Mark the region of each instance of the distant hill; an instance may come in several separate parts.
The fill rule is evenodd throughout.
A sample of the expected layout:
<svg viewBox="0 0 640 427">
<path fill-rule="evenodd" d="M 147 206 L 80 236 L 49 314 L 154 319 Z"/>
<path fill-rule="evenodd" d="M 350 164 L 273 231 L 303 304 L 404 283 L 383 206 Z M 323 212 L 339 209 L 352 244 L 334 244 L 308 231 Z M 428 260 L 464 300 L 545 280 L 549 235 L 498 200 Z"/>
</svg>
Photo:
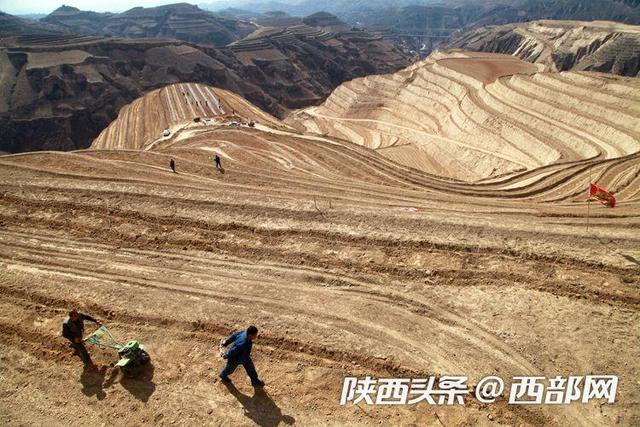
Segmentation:
<svg viewBox="0 0 640 427">
<path fill-rule="evenodd" d="M 100 13 L 80 10 L 74 7 L 64 6 L 57 9 L 41 21 L 64 28 L 74 33 L 94 35 L 119 36 L 134 38 L 172 38 L 190 42 L 223 46 L 241 38 L 254 31 L 256 27 L 250 23 L 217 15 L 186 3 L 168 5 L 149 8 L 137 7 L 122 13 Z"/>
<path fill-rule="evenodd" d="M 101 13 L 90 11 L 83 11 L 75 7 L 63 5 L 55 10 L 50 14 L 39 20 L 44 23 L 56 26 L 69 32 L 91 35 L 97 35 L 102 34 L 102 28 L 106 19 L 114 14 L 108 13 Z"/>
<path fill-rule="evenodd" d="M 391 19 L 398 16 L 405 7 L 409 11 L 419 12 L 422 7 L 431 8 L 431 12 L 438 14 L 438 8 L 448 9 L 448 13 L 461 13 L 467 24 L 494 24 L 539 19 L 604 20 L 611 20 L 627 23 L 638 23 L 638 8 L 640 0 L 396 0 L 392 2 L 385 0 L 326 0 L 319 2 L 315 0 L 305 0 L 293 2 L 262 2 L 248 0 L 232 2 L 234 7 L 259 13 L 274 10 L 279 10 L 295 16 L 305 16 L 318 12 L 328 12 L 350 24 L 360 23 L 365 26 L 383 22 L 395 27 Z M 202 4 L 203 8 L 213 10 L 221 9 L 225 3 L 220 1 L 209 4 Z M 397 25 L 404 26 L 403 20 L 397 20 Z M 406 19 L 414 19 L 409 15 L 405 15 Z"/>
<path fill-rule="evenodd" d="M 316 27 L 320 27 L 332 30 L 332 31 L 347 30 L 351 27 L 350 26 L 333 15 L 327 12 L 319 12 L 303 18 L 302 22 L 307 25 Z"/>
<path fill-rule="evenodd" d="M 36 21 L 41 19 L 47 16 L 47 14 L 45 13 L 29 13 L 27 14 L 19 14 L 14 16 L 24 19 Z"/>
<path fill-rule="evenodd" d="M 261 26 L 270 27 L 288 27 L 303 24 L 303 17 L 298 16 L 294 16 L 282 11 L 274 11 L 262 12 L 250 11 L 242 9 L 232 8 L 227 8 L 216 12 L 217 14 L 234 19 L 246 20 Z"/>
<path fill-rule="evenodd" d="M 582 21 L 597 20 L 606 20 L 632 24 L 640 24 L 640 11 L 637 1 L 607 0 L 523 0 L 516 2 L 512 9 L 516 10 L 521 21 L 538 19 L 571 20 L 578 20 Z M 484 20 L 491 20 L 489 16 Z M 486 22 L 477 22 L 483 24 Z"/>
<path fill-rule="evenodd" d="M 409 64 L 408 57 L 380 38 L 363 31 L 333 32 L 299 23 L 290 27 L 268 28 L 222 48 L 166 39 L 138 39 L 55 33 L 24 34 L 0 39 L 0 128 L 3 132 L 0 142 L 0 151 L 13 152 L 49 149 L 66 150 L 86 147 L 117 115 L 121 107 L 151 90 L 176 82 L 195 82 L 212 85 L 233 91 L 271 114 L 282 117 L 291 109 L 319 104 L 342 82 L 367 75 L 393 72 Z M 23 26 L 23 20 L 12 20 Z"/>
<path fill-rule="evenodd" d="M 235 19 L 250 20 L 254 19 L 257 16 L 261 14 L 253 12 L 244 9 L 236 8 L 230 8 L 222 9 L 216 11 L 216 14 L 223 17 Z"/>
<path fill-rule="evenodd" d="M 26 34 L 51 34 L 64 32 L 64 29 L 55 26 L 40 22 L 22 18 L 2 12 L 0 12 L 0 37 L 11 37 Z"/>
<path fill-rule="evenodd" d="M 531 62 L 544 64 L 549 70 L 555 71 L 578 70 L 587 70 L 605 72 L 627 76 L 640 76 L 640 27 L 604 21 L 589 22 L 579 21 L 532 21 L 532 22 L 483 27 L 466 32 L 448 44 L 447 48 L 459 48 L 465 50 L 510 54 Z"/>
<path fill-rule="evenodd" d="M 257 13 L 263 13 L 269 7 L 274 7 L 290 15 L 301 16 L 323 11 L 328 12 L 350 25 L 372 31 L 390 41 L 407 53 L 424 57 L 439 45 L 469 29 L 489 25 L 498 25 L 544 19 L 565 20 L 605 20 L 631 24 L 640 24 L 640 0 L 452 0 L 400 0 L 391 2 L 384 0 L 327 0 L 320 2 L 313 0 L 305 0 L 300 2 L 264 3 L 236 2 L 237 7 Z"/>
<path fill-rule="evenodd" d="M 295 25 L 299 25 L 303 23 L 303 18 L 290 15 L 284 12 L 280 11 L 272 11 L 259 14 L 254 14 L 251 20 L 256 23 L 262 26 L 287 27 Z"/>
<path fill-rule="evenodd" d="M 310 0 L 283 1 L 257 0 L 240 0 L 218 1 L 200 4 L 204 9 L 216 11 L 231 8 L 254 11 L 256 13 L 263 13 L 276 10 L 285 12 L 290 15 L 302 17 L 311 15 L 320 12 L 327 12 L 336 15 L 341 19 L 348 19 L 351 24 L 350 14 L 365 11 L 369 11 L 373 12 L 394 7 L 401 8 L 412 5 L 429 5 L 434 4 L 455 3 L 441 0 L 394 0 L 391 2 L 388 0 L 326 0 L 322 1 Z"/>
</svg>

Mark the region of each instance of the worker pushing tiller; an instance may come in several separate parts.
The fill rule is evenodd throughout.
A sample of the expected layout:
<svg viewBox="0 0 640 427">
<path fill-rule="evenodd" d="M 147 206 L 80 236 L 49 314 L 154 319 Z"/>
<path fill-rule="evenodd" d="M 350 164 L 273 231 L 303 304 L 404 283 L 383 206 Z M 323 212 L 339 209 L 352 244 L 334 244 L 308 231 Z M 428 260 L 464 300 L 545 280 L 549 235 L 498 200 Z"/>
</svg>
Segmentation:
<svg viewBox="0 0 640 427">
<path fill-rule="evenodd" d="M 93 365 L 91 358 L 83 342 L 84 328 L 84 320 L 94 322 L 100 327 L 101 323 L 93 317 L 87 314 L 80 313 L 75 309 L 71 309 L 63 322 L 62 336 L 70 341 L 71 346 L 82 359 L 85 365 Z"/>
</svg>

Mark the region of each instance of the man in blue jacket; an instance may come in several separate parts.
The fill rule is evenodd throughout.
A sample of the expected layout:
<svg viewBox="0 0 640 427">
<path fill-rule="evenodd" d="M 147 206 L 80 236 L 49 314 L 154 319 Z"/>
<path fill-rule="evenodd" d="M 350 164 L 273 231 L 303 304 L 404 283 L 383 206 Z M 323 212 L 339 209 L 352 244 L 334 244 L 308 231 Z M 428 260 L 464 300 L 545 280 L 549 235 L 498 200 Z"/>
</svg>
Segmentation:
<svg viewBox="0 0 640 427">
<path fill-rule="evenodd" d="M 250 355 L 252 348 L 252 342 L 258 337 L 258 329 L 254 326 L 249 326 L 245 331 L 238 331 L 234 333 L 221 343 L 220 349 L 222 357 L 228 361 L 225 367 L 220 373 L 219 376 L 224 384 L 232 383 L 228 376 L 233 373 L 238 366 L 242 364 L 251 380 L 252 386 L 257 387 L 264 386 L 264 382 L 259 379 Z M 224 352 L 223 348 L 228 346 L 232 344 L 228 351 Z"/>
</svg>

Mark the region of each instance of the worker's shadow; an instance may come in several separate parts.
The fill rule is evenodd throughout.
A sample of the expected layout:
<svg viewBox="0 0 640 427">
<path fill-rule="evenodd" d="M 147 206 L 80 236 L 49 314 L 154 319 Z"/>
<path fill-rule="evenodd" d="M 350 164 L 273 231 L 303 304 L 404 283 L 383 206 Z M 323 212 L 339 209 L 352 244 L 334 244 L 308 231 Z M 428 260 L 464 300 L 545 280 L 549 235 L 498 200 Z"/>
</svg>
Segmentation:
<svg viewBox="0 0 640 427">
<path fill-rule="evenodd" d="M 243 405 L 245 412 L 245 416 L 249 418 L 258 425 L 262 427 L 275 427 L 282 423 L 290 425 L 295 424 L 295 419 L 290 416 L 282 414 L 282 411 L 266 392 L 263 388 L 256 388 L 253 396 L 246 395 L 242 393 L 231 383 L 225 384 L 230 393 Z"/>
<path fill-rule="evenodd" d="M 104 381 L 106 372 L 106 366 L 99 369 L 91 365 L 85 365 L 80 378 L 80 381 L 82 385 L 82 393 L 90 397 L 95 395 L 97 400 L 102 400 L 107 396 L 104 390 L 108 385 L 104 385 Z"/>
<path fill-rule="evenodd" d="M 131 378 L 121 375 L 120 384 L 136 398 L 143 402 L 147 402 L 152 394 L 155 392 L 156 387 L 154 382 L 152 381 L 154 372 L 154 367 L 152 363 L 148 363 L 140 374 L 135 377 Z"/>
</svg>

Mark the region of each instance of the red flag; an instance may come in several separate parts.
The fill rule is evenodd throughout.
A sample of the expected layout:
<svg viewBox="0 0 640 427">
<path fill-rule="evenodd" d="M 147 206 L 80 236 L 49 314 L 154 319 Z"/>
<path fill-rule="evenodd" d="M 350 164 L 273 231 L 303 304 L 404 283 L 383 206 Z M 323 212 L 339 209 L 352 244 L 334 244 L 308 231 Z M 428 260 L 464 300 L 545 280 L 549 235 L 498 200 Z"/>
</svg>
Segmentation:
<svg viewBox="0 0 640 427">
<path fill-rule="evenodd" d="M 597 200 L 604 205 L 611 208 L 615 207 L 616 199 L 613 194 L 604 188 L 598 186 L 593 183 L 590 183 L 590 188 L 588 194 L 588 200 L 596 199 Z"/>
</svg>

